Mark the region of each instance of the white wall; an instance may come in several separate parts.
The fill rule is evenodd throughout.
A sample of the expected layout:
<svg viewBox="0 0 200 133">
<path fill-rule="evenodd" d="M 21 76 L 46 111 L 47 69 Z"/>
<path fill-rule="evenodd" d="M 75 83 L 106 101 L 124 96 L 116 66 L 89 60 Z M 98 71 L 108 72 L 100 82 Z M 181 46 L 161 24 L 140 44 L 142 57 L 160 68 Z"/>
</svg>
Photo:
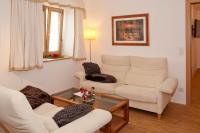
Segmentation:
<svg viewBox="0 0 200 133">
<path fill-rule="evenodd" d="M 92 54 L 93 60 L 100 63 L 100 55 L 104 54 L 125 55 L 131 55 L 159 57 L 168 57 L 170 75 L 179 78 L 179 88 L 184 88 L 177 90 L 173 99 L 174 102 L 186 104 L 186 70 L 185 66 L 186 62 L 185 55 L 185 1 L 183 0 L 85 0 L 85 4 L 87 11 L 87 17 L 86 26 L 97 28 L 98 36 L 97 40 L 92 42 L 93 49 Z M 150 13 L 150 47 L 130 46 L 112 46 L 111 16 L 125 15 L 138 14 L 141 13 Z"/>
<path fill-rule="evenodd" d="M 44 64 L 44 68 L 40 70 L 35 70 L 27 72 L 8 72 L 9 61 L 10 33 L 10 0 L 0 0 L 0 84 L 14 89 L 20 89 L 26 85 L 28 84 L 33 85 L 40 87 L 46 91 L 50 93 L 58 92 L 59 91 L 73 87 L 78 85 L 78 80 L 74 78 L 74 74 L 78 69 L 79 71 L 79 63 L 71 60 L 65 60 L 53 62 L 49 62 Z"/>
</svg>

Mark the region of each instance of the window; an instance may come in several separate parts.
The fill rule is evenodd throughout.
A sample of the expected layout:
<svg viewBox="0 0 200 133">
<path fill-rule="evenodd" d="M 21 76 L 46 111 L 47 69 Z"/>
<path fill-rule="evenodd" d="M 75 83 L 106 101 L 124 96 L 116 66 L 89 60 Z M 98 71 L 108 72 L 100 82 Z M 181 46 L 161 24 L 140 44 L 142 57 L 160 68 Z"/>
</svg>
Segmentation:
<svg viewBox="0 0 200 133">
<path fill-rule="evenodd" d="M 51 56 L 56 57 L 60 57 L 62 53 L 62 40 L 63 22 L 63 18 L 64 10 L 59 8 L 50 7 L 44 6 L 44 10 L 45 28 L 45 36 L 44 53 L 44 57 L 48 57 Z"/>
</svg>

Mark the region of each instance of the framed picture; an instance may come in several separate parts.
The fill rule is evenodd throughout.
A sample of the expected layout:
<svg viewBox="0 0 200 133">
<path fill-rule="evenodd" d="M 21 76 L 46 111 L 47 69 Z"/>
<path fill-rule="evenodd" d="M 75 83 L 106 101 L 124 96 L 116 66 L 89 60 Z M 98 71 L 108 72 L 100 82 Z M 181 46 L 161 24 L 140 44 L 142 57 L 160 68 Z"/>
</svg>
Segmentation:
<svg viewBox="0 0 200 133">
<path fill-rule="evenodd" d="M 136 15 L 117 16 L 112 17 L 112 41 L 113 45 L 120 45 L 124 46 L 128 45 L 133 46 L 149 46 L 149 14 L 138 14 Z"/>
</svg>

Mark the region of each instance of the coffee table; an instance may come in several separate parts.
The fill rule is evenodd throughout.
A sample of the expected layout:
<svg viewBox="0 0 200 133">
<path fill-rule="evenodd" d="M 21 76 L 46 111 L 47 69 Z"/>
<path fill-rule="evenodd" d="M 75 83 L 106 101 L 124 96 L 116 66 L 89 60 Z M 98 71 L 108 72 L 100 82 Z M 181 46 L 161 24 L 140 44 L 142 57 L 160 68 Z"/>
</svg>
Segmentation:
<svg viewBox="0 0 200 133">
<path fill-rule="evenodd" d="M 125 98 L 122 98 L 122 97 L 110 94 L 100 93 L 96 93 L 94 104 L 90 106 L 92 106 L 95 108 L 103 109 L 108 111 L 111 112 L 113 117 L 111 122 L 110 124 L 111 132 L 114 133 L 118 131 L 123 127 L 129 122 L 129 100 Z M 79 91 L 79 89 L 73 88 L 66 90 L 52 95 L 52 99 L 54 104 L 58 106 L 62 107 L 74 104 L 78 104 L 82 103 L 82 101 L 81 97 L 76 96 L 73 94 Z"/>
</svg>

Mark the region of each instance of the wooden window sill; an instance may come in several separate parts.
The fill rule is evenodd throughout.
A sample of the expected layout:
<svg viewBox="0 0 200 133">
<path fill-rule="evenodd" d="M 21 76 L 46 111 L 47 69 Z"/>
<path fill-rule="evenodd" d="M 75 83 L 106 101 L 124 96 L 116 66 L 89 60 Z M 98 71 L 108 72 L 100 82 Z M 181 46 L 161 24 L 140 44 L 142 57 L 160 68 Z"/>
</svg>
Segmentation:
<svg viewBox="0 0 200 133">
<path fill-rule="evenodd" d="M 66 57 L 54 58 L 43 58 L 43 62 L 45 62 L 43 63 L 48 62 L 58 61 L 71 59 L 73 58 L 69 56 L 64 56 Z"/>
</svg>

